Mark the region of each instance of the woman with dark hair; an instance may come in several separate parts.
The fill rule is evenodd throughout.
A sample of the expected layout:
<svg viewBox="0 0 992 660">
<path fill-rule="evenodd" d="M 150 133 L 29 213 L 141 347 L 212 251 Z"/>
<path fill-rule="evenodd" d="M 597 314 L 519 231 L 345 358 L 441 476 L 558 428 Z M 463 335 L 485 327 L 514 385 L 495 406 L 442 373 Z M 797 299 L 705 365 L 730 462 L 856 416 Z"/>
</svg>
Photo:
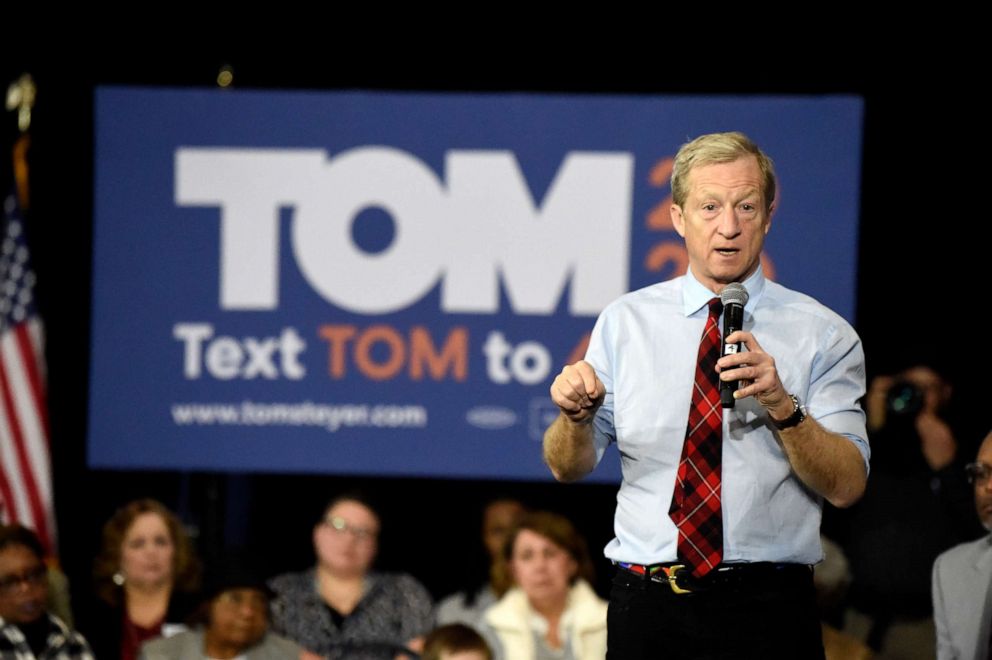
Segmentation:
<svg viewBox="0 0 992 660">
<path fill-rule="evenodd" d="M 108 660 L 136 660 L 141 643 L 159 636 L 165 636 L 184 629 L 183 623 L 196 604 L 195 592 L 199 585 L 200 567 L 188 536 L 177 516 L 159 502 L 151 499 L 141 499 L 129 503 L 117 510 L 103 527 L 101 548 L 94 564 L 96 603 L 80 613 L 80 629 L 85 631 L 96 656 Z"/>
<path fill-rule="evenodd" d="M 432 628 L 432 601 L 426 589 L 410 575 L 372 572 L 370 568 L 377 552 L 380 518 L 364 496 L 351 494 L 333 499 L 313 529 L 312 536 L 318 565 L 306 571 L 281 575 L 271 580 L 270 585 L 276 594 L 273 606 L 273 629 L 309 650 L 333 660 L 391 659 L 404 656 L 403 649 L 420 650 L 423 636 Z"/>
<path fill-rule="evenodd" d="M 552 512 L 536 512 L 525 515 L 508 539 L 501 556 L 501 567 L 517 584 L 484 614 L 482 631 L 499 659 L 530 660 L 537 658 L 560 658 L 566 660 L 602 660 L 606 653 L 606 623 L 607 603 L 596 595 L 590 585 L 593 579 L 593 566 L 584 540 L 566 518 Z"/>
</svg>

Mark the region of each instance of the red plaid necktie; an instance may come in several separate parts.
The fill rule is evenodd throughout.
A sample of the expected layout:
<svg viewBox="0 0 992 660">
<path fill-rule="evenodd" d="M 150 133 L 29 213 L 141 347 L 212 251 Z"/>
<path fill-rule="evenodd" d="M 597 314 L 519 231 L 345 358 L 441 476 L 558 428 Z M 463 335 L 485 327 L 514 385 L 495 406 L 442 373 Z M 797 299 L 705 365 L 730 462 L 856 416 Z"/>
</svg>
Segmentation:
<svg viewBox="0 0 992 660">
<path fill-rule="evenodd" d="M 678 529 L 678 557 L 692 569 L 693 576 L 702 577 L 722 561 L 723 545 L 721 499 L 722 413 L 719 390 L 719 379 L 714 367 L 721 354 L 718 321 L 723 305 L 718 297 L 709 301 L 709 314 L 700 343 L 686 434 L 669 515 Z"/>
</svg>

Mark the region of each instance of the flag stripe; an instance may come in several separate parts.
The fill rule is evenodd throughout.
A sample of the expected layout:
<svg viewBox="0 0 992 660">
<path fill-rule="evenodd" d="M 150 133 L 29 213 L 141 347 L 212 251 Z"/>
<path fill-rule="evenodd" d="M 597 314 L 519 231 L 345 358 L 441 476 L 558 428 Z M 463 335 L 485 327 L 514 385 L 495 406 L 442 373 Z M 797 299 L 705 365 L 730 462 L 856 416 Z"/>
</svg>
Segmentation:
<svg viewBox="0 0 992 660">
<path fill-rule="evenodd" d="M 8 408 L 4 401 L 4 397 L 0 396 L 0 456 L 7 483 L 12 492 L 10 496 L 5 496 L 5 503 L 7 522 L 13 522 L 30 523 L 31 528 L 35 526 L 33 521 L 27 496 L 27 490 L 23 482 L 23 475 L 20 469 L 14 439 L 11 434 L 12 424 L 9 417 Z"/>
<path fill-rule="evenodd" d="M 44 412 L 44 398 L 39 399 L 31 380 L 31 370 L 37 378 L 36 362 L 27 337 L 25 325 L 21 324 L 6 335 L 0 343 L 0 350 L 4 362 L 11 375 L 10 384 L 18 419 L 21 423 L 22 434 L 26 441 L 25 446 L 39 494 L 43 503 L 51 502 L 51 481 L 48 438 Z M 26 345 L 29 351 L 26 355 L 21 352 Z M 49 520 L 47 513 L 41 520 Z"/>
<path fill-rule="evenodd" d="M 50 437 L 45 393 L 38 358 L 41 354 L 37 349 L 34 339 L 35 332 L 31 326 L 37 326 L 33 319 L 29 324 L 22 324 L 16 327 L 16 338 L 24 372 L 30 388 L 31 404 L 41 426 L 42 432 L 41 439 L 45 456 L 44 464 L 47 464 L 49 452 L 48 439 Z M 50 478 L 45 482 L 50 484 Z"/>
<path fill-rule="evenodd" d="M 29 336 L 33 353 L 36 357 L 36 361 L 41 382 L 44 386 L 46 379 L 45 366 L 43 358 L 44 352 L 44 343 L 45 339 L 43 326 L 38 318 L 33 317 L 26 322 L 29 332 Z"/>
<path fill-rule="evenodd" d="M 4 424 L 0 424 L 0 523 L 10 523 L 17 518 L 16 511 L 11 510 L 15 505 L 14 492 L 7 478 L 6 467 L 10 463 L 5 455 L 5 451 L 8 447 L 12 447 L 11 443 L 7 442 L 6 434 L 3 431 Z"/>
<path fill-rule="evenodd" d="M 7 371 L 11 351 L 7 349 L 10 344 L 9 334 L 1 339 L 3 358 L 0 362 L 0 392 L 7 415 L 7 419 L 17 457 L 17 464 L 21 471 L 31 517 L 34 523 L 33 528 L 46 548 L 51 547 L 46 521 L 45 506 L 29 453 L 27 442 L 31 440 L 24 437 L 21 420 L 17 416 L 11 384 Z"/>
<path fill-rule="evenodd" d="M 25 471 L 25 462 L 26 456 L 23 450 L 23 438 L 20 426 L 9 390 L 5 366 L 2 360 L 0 360 L 0 404 L 2 404 L 12 457 L 9 464 L 16 482 L 21 482 L 23 492 L 19 498 L 18 506 L 15 510 L 21 515 L 29 515 L 33 512 L 29 501 L 31 487 L 23 482 L 33 479 L 33 471 Z"/>
<path fill-rule="evenodd" d="M 21 472 L 17 467 L 17 453 L 14 448 L 14 440 L 10 434 L 10 422 L 8 421 L 7 408 L 3 401 L 3 397 L 0 397 L 0 465 L 3 469 L 4 475 L 4 480 L 11 491 L 10 495 L 4 494 L 4 522 L 22 522 L 31 518 L 31 508 L 28 504 L 27 491 L 21 479 Z"/>
</svg>

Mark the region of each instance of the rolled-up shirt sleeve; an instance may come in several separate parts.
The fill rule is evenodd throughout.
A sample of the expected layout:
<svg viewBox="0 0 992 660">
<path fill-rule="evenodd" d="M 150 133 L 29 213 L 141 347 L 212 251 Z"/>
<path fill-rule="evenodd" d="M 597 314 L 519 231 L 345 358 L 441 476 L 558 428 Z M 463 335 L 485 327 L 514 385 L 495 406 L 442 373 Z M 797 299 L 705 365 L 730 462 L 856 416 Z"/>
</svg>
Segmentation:
<svg viewBox="0 0 992 660">
<path fill-rule="evenodd" d="M 862 456 L 867 474 L 869 468 L 870 448 L 867 437 L 865 413 L 859 403 L 865 393 L 866 382 L 864 352 L 858 334 L 844 322 L 835 326 L 824 336 L 824 344 L 814 360 L 806 403 L 807 413 L 827 430 L 842 435 L 855 444 Z"/>
<path fill-rule="evenodd" d="M 614 388 L 612 368 L 613 360 L 612 350 L 609 342 L 610 324 L 605 310 L 597 320 L 591 335 L 585 359 L 595 370 L 597 375 L 602 382 L 606 392 L 603 404 L 599 408 L 593 421 L 594 433 L 594 444 L 596 455 L 596 465 L 600 462 L 609 444 L 616 441 L 616 432 L 614 424 Z"/>
</svg>

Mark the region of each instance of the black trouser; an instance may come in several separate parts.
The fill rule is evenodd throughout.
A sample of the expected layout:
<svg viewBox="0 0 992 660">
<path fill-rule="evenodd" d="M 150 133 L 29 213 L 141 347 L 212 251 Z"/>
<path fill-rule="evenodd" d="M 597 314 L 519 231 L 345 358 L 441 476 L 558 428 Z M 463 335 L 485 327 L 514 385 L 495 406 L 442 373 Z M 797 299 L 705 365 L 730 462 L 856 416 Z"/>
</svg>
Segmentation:
<svg viewBox="0 0 992 660">
<path fill-rule="evenodd" d="M 608 660 L 638 660 L 683 659 L 703 660 L 752 658 L 800 660 L 825 658 L 811 569 L 796 570 L 749 577 L 736 584 L 717 586 L 705 591 L 688 594 L 675 594 L 668 584 L 647 580 L 618 567 L 611 592 L 608 616 Z"/>
</svg>

